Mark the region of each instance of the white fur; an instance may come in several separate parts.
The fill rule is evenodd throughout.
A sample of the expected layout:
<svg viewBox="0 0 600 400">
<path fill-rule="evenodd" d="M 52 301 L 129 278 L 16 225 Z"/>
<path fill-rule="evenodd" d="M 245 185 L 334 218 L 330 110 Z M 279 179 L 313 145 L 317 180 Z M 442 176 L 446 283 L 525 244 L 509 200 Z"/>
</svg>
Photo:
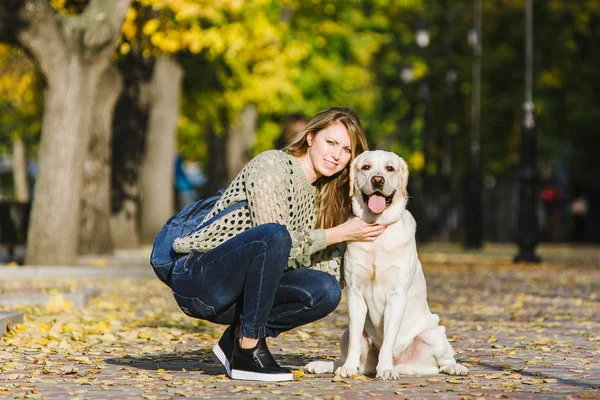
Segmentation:
<svg viewBox="0 0 600 400">
<path fill-rule="evenodd" d="M 332 373 L 344 377 L 360 374 L 376 374 L 377 378 L 385 380 L 398 379 L 401 375 L 436 374 L 441 372 L 452 375 L 468 375 L 468 369 L 455 361 L 454 352 L 445 334 L 445 328 L 439 325 L 439 316 L 430 312 L 427 301 L 426 284 L 421 264 L 418 257 L 415 238 L 416 223 L 410 212 L 406 210 L 408 169 L 405 161 L 394 153 L 382 151 L 368 151 L 356 158 L 351 166 L 352 204 L 354 214 L 367 222 L 387 225 L 387 229 L 374 242 L 349 242 L 345 256 L 345 278 L 348 288 L 349 326 L 340 340 L 341 356 L 338 361 L 318 361 L 307 364 L 305 368 L 309 373 Z M 385 178 L 384 185 L 376 189 L 385 196 L 394 196 L 391 204 L 380 214 L 371 213 L 363 199 L 363 193 L 370 194 L 376 191 L 370 179 L 375 175 Z"/>
</svg>

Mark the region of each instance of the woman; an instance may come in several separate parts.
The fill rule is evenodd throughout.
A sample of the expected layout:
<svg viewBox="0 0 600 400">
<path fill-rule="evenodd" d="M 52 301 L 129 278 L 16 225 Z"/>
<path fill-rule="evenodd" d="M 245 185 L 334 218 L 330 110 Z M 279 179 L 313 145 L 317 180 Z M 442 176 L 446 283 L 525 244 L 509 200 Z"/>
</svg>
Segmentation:
<svg viewBox="0 0 600 400">
<path fill-rule="evenodd" d="M 218 323 L 230 325 L 213 349 L 232 379 L 276 381 L 293 379 L 292 373 L 276 363 L 268 349 L 265 338 L 278 336 L 282 332 L 324 317 L 335 310 L 341 298 L 340 279 L 341 255 L 335 244 L 350 240 L 373 240 L 384 231 L 384 227 L 365 223 L 357 218 L 347 220 L 350 205 L 348 176 L 350 160 L 367 148 L 365 135 L 357 116 L 348 108 L 332 107 L 317 113 L 282 151 L 272 150 L 260 154 L 250 161 L 232 182 L 205 220 L 233 204 L 243 202 L 247 204 L 204 228 L 185 237 L 176 239 L 173 248 L 176 252 L 187 254 L 174 263 L 170 284 L 177 303 L 187 315 Z"/>
</svg>

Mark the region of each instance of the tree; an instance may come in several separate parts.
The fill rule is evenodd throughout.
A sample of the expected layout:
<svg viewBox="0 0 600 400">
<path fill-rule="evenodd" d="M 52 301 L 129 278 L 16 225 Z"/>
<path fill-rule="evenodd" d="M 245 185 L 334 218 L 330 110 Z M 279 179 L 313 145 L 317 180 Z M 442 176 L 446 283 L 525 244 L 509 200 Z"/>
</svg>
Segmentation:
<svg viewBox="0 0 600 400">
<path fill-rule="evenodd" d="M 109 65 L 130 0 L 117 0 L 110 2 L 91 0 L 81 14 L 65 15 L 52 8 L 48 1 L 38 0 L 15 1 L 11 0 L 0 3 L 0 40 L 15 44 L 28 52 L 38 67 L 46 82 L 44 93 L 44 107 L 39 162 L 39 172 L 28 232 L 26 259 L 27 264 L 73 264 L 77 251 L 79 231 L 79 215 L 84 164 L 90 137 L 92 110 L 102 75 Z"/>
</svg>

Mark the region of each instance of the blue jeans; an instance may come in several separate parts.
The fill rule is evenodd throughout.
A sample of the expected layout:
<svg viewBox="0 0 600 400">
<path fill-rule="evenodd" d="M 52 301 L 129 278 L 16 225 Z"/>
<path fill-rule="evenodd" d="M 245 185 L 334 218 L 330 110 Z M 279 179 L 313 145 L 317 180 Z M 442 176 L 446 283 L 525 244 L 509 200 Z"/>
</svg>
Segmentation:
<svg viewBox="0 0 600 400">
<path fill-rule="evenodd" d="M 279 224 L 269 223 L 246 230 L 206 253 L 192 252 L 176 261 L 171 275 L 171 288 L 179 306 L 189 316 L 222 324 L 239 325 L 241 335 L 252 338 L 275 337 L 283 332 L 322 318 L 334 311 L 341 299 L 341 290 L 336 279 L 325 272 L 304 268 L 285 271 L 291 247 L 291 238 L 286 228 Z"/>
</svg>

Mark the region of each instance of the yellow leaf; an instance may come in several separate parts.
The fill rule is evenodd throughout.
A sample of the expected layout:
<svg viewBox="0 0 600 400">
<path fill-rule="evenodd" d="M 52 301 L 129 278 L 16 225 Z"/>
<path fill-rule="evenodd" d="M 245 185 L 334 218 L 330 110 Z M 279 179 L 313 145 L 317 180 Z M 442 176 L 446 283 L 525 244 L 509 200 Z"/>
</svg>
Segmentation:
<svg viewBox="0 0 600 400">
<path fill-rule="evenodd" d="M 131 48 L 131 45 L 128 43 L 122 43 L 119 48 L 119 50 L 120 54 L 125 55 L 126 55 L 130 52 Z"/>
<path fill-rule="evenodd" d="M 100 339 L 103 343 L 111 343 L 117 341 L 117 338 L 113 335 L 109 333 L 105 333 Z"/>
<path fill-rule="evenodd" d="M 74 305 L 69 301 L 65 301 L 63 294 L 61 293 L 52 295 L 46 306 L 46 308 L 49 312 L 54 313 L 61 311 L 66 311 L 71 309 Z"/>
<path fill-rule="evenodd" d="M 68 341 L 65 339 L 63 339 L 60 343 L 58 347 L 59 348 L 65 350 L 71 350 L 72 348 Z"/>
<path fill-rule="evenodd" d="M 294 370 L 293 373 L 294 378 L 298 379 L 303 377 L 306 374 L 301 370 Z"/>
<path fill-rule="evenodd" d="M 156 32 L 161 22 L 157 19 L 152 19 L 147 22 L 146 23 L 143 28 L 143 33 L 148 36 L 149 36 Z"/>
<path fill-rule="evenodd" d="M 311 335 L 301 330 L 297 330 L 297 333 L 301 340 L 309 340 L 311 337 Z"/>
</svg>

